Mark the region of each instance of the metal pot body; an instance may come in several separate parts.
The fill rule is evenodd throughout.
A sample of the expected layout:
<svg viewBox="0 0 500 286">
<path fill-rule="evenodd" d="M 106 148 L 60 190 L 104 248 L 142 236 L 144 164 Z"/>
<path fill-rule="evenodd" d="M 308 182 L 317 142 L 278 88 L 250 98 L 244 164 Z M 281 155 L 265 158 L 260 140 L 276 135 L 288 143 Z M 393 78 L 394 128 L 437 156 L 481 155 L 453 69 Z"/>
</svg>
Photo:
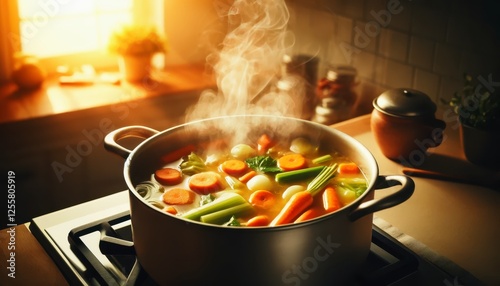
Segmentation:
<svg viewBox="0 0 500 286">
<path fill-rule="evenodd" d="M 326 126 L 298 119 L 268 116 L 232 116 L 215 118 L 182 125 L 160 132 L 143 127 L 134 126 L 122 128 L 107 135 L 104 142 L 107 149 L 126 158 L 124 176 L 129 188 L 133 238 L 138 260 L 149 275 L 160 285 L 219 285 L 226 283 L 233 285 L 342 285 L 352 276 L 368 255 L 371 241 L 372 217 L 373 212 L 399 204 L 410 197 L 414 189 L 413 180 L 403 175 L 379 176 L 377 163 L 369 151 L 352 137 Z M 353 203 L 337 211 L 306 222 L 276 227 L 257 227 L 253 228 L 216 226 L 182 219 L 161 211 L 144 200 L 134 189 L 137 184 L 149 178 L 151 173 L 162 166 L 161 155 L 190 143 L 234 136 L 240 130 L 248 140 L 264 132 L 271 133 L 286 140 L 299 135 L 308 137 L 318 142 L 323 150 L 344 154 L 357 163 L 369 182 L 368 190 Z M 131 152 L 116 141 L 127 136 L 138 136 L 148 138 Z M 400 184 L 401 189 L 381 199 L 373 200 L 374 190 Z"/>
</svg>

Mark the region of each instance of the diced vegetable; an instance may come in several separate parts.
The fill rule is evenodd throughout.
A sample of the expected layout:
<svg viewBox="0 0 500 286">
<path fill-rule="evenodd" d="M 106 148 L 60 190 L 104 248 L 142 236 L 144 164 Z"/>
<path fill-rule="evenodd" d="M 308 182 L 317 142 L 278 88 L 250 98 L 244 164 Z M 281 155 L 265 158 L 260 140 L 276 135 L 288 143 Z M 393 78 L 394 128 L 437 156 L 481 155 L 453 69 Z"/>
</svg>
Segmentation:
<svg viewBox="0 0 500 286">
<path fill-rule="evenodd" d="M 238 159 L 232 159 L 230 160 L 224 161 L 221 165 L 221 167 L 222 171 L 223 171 L 229 175 L 234 176 L 238 176 L 242 175 L 246 172 L 247 168 L 247 166 L 245 162 Z"/>
<path fill-rule="evenodd" d="M 200 194 L 206 194 L 218 191 L 222 189 L 222 187 L 219 174 L 212 172 L 203 172 L 194 175 L 190 177 L 188 184 L 190 189 Z"/>
<path fill-rule="evenodd" d="M 266 134 L 262 134 L 259 138 L 257 143 L 258 149 L 258 153 L 261 154 L 261 155 L 266 153 L 268 149 L 272 147 L 276 142 L 275 142 Z"/>
<path fill-rule="evenodd" d="M 310 192 L 306 191 L 302 191 L 304 192 L 299 192 L 293 195 L 280 212 L 273 220 L 270 224 L 272 226 L 276 226 L 285 224 L 293 222 L 298 216 L 312 205 L 313 201 L 313 197 Z"/>
<path fill-rule="evenodd" d="M 151 197 L 154 192 L 163 192 L 163 187 L 157 183 L 152 181 L 144 181 L 137 185 L 135 189 L 139 195 L 145 199 L 147 199 Z"/>
<path fill-rule="evenodd" d="M 326 212 L 332 212 L 337 210 L 341 207 L 341 203 L 337 194 L 336 190 L 332 187 L 328 186 L 330 187 L 326 187 L 324 191 L 322 196 L 323 202 L 323 206 Z"/>
<path fill-rule="evenodd" d="M 350 190 L 350 189 L 342 187 L 343 186 L 337 186 L 339 197 L 339 198 L 344 205 L 345 205 L 350 203 L 356 199 L 356 195 L 355 191 Z"/>
<path fill-rule="evenodd" d="M 306 159 L 303 155 L 294 153 L 290 154 L 288 154 L 281 157 L 277 160 L 278 163 L 278 167 L 284 171 L 290 171 L 302 169 L 306 167 L 307 167 L 307 163 Z"/>
<path fill-rule="evenodd" d="M 208 166 L 217 164 L 217 165 L 224 161 L 226 158 L 226 156 L 224 154 L 220 153 L 215 153 L 208 155 L 205 160 L 205 165 Z"/>
<path fill-rule="evenodd" d="M 200 216 L 200 221 L 207 223 L 212 223 L 216 224 L 221 222 L 235 214 L 251 209 L 251 205 L 246 202 L 241 204 L 221 210 L 204 215 Z"/>
<path fill-rule="evenodd" d="M 246 226 L 256 227 L 259 226 L 266 226 L 268 225 L 270 221 L 267 215 L 259 215 L 252 218 L 247 221 Z"/>
<path fill-rule="evenodd" d="M 181 162 L 180 166 L 179 166 L 183 174 L 190 175 L 192 175 L 205 171 L 207 168 L 203 160 L 196 154 L 192 152 Z"/>
<path fill-rule="evenodd" d="M 322 215 L 322 211 L 317 208 L 310 208 L 301 214 L 294 222 L 295 223 L 297 223 L 312 219 Z"/>
<path fill-rule="evenodd" d="M 176 215 L 178 213 L 176 208 L 172 206 L 168 206 L 164 208 L 164 211 L 173 215 Z"/>
<path fill-rule="evenodd" d="M 166 163 L 167 164 L 178 160 L 187 155 L 191 153 L 196 149 L 194 145 L 190 144 L 185 146 L 171 152 L 161 157 L 162 162 Z"/>
<path fill-rule="evenodd" d="M 256 155 L 255 154 L 257 153 L 255 149 L 250 146 L 246 144 L 237 144 L 232 148 L 230 152 L 232 156 L 238 159 L 243 160 Z"/>
<path fill-rule="evenodd" d="M 367 187 L 366 180 L 358 178 L 349 178 L 341 177 L 343 178 L 338 178 L 337 180 L 340 184 L 340 186 L 344 187 L 354 192 L 355 192 L 356 198 L 360 196 L 366 191 Z"/>
<path fill-rule="evenodd" d="M 243 189 L 245 187 L 243 183 L 231 176 L 226 176 L 224 177 L 226 181 L 231 189 L 236 190 Z"/>
<path fill-rule="evenodd" d="M 312 161 L 313 164 L 322 164 L 330 161 L 334 158 L 329 154 L 327 154 L 322 156 L 321 156 L 314 159 Z"/>
<path fill-rule="evenodd" d="M 200 202 L 200 206 L 204 205 L 211 202 L 215 200 L 215 196 L 211 193 L 210 194 L 204 195 L 201 196 Z"/>
<path fill-rule="evenodd" d="M 168 190 L 162 195 L 162 199 L 164 203 L 171 205 L 184 205 L 193 203 L 194 200 L 196 196 L 192 191 L 180 188 L 173 188 L 169 190 Z"/>
<path fill-rule="evenodd" d="M 298 153 L 304 155 L 313 154 L 317 149 L 319 147 L 313 144 L 306 138 L 302 137 L 298 137 L 298 138 L 293 139 L 290 146 L 290 150 L 295 153 Z"/>
<path fill-rule="evenodd" d="M 246 161 L 247 165 L 251 168 L 258 172 L 271 173 L 281 172 L 281 170 L 277 165 L 277 161 L 271 157 L 269 156 L 257 156 L 246 159 Z"/>
<path fill-rule="evenodd" d="M 244 198 L 240 195 L 232 192 L 224 192 L 222 195 L 211 202 L 189 211 L 183 214 L 182 217 L 188 219 L 194 220 L 198 220 L 203 215 L 215 212 L 229 208 L 246 203 L 248 204 Z"/>
<path fill-rule="evenodd" d="M 233 217 L 232 215 L 228 222 L 227 222 L 222 225 L 229 226 L 239 226 L 241 225 L 238 219 L 233 215 Z"/>
<path fill-rule="evenodd" d="M 248 188 L 252 191 L 262 190 L 263 189 L 268 190 L 273 188 L 273 184 L 269 177 L 263 174 L 259 174 L 250 179 L 246 184 Z"/>
<path fill-rule="evenodd" d="M 251 206 L 257 207 L 263 209 L 268 209 L 272 207 L 275 203 L 276 198 L 274 194 L 269 191 L 265 190 L 257 190 L 252 193 L 249 198 L 249 202 L 253 205 Z"/>
<path fill-rule="evenodd" d="M 291 198 L 291 196 L 298 192 L 303 191 L 307 190 L 306 189 L 304 186 L 298 185 L 293 185 L 289 187 L 282 193 L 282 198 L 287 201 Z"/>
<path fill-rule="evenodd" d="M 297 182 L 300 181 L 304 181 L 308 179 L 312 178 L 319 174 L 325 167 L 326 166 L 314 166 L 316 167 L 311 167 L 293 171 L 289 171 L 276 174 L 275 178 L 276 182 L 280 183 L 280 184 Z"/>
<path fill-rule="evenodd" d="M 340 163 L 338 169 L 339 174 L 358 174 L 360 171 L 358 167 L 355 163 Z"/>
<path fill-rule="evenodd" d="M 162 169 L 156 170 L 154 174 L 155 179 L 160 183 L 164 185 L 175 185 L 179 184 L 183 181 L 183 177 L 181 172 L 179 170 L 172 168 L 164 168 Z"/>
<path fill-rule="evenodd" d="M 242 176 L 238 178 L 239 181 L 246 184 L 248 181 L 256 175 L 257 175 L 257 172 L 253 170 L 252 170 L 248 172 Z"/>
</svg>

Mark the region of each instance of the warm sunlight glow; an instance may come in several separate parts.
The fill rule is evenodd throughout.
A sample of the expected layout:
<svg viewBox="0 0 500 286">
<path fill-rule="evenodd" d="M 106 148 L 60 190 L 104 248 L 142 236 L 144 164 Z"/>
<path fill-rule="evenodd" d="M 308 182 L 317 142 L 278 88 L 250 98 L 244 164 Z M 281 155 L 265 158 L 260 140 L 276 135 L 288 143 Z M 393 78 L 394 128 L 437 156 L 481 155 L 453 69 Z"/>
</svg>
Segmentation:
<svg viewBox="0 0 500 286">
<path fill-rule="evenodd" d="M 21 43 L 23 52 L 41 57 L 45 57 L 99 50 L 105 48 L 110 33 L 118 24 L 130 22 L 132 17 L 133 0 L 110 0 L 106 1 L 88 0 L 54 1 L 22 0 L 18 0 L 19 9 Z"/>
</svg>

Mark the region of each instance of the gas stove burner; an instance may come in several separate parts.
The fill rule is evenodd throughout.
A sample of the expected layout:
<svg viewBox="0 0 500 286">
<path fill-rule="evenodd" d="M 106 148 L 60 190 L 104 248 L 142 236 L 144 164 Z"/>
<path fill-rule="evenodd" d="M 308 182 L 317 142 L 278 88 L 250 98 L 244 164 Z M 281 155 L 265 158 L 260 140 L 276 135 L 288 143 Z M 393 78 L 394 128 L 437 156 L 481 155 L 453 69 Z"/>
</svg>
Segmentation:
<svg viewBox="0 0 500 286">
<path fill-rule="evenodd" d="M 100 285 L 156 285 L 142 268 L 136 258 L 132 240 L 129 211 L 127 211 L 74 228 L 69 232 L 68 239 L 72 250 L 81 261 L 88 269 L 88 274 L 97 279 Z M 372 232 L 372 241 L 371 250 L 365 263 L 356 276 L 356 285 L 388 285 L 415 272 L 418 267 L 418 260 L 415 255 L 386 234 L 374 224 Z M 92 234 L 99 234 L 98 247 L 100 253 L 106 257 L 107 261 L 103 262 L 89 247 L 84 238 Z"/>
<path fill-rule="evenodd" d="M 67 280 L 70 285 L 96 286 L 113 285 L 157 285 L 141 266 L 134 254 L 130 216 L 129 197 L 128 191 L 122 191 L 114 194 L 52 213 L 41 216 L 33 219 L 29 227 L 32 233 L 51 257 Z M 454 277 L 426 259 L 411 251 L 396 239 L 374 224 L 372 228 L 372 241 L 369 254 L 364 264 L 348 286 L 378 285 L 405 286 L 442 285 L 444 281 L 453 281 Z"/>
</svg>

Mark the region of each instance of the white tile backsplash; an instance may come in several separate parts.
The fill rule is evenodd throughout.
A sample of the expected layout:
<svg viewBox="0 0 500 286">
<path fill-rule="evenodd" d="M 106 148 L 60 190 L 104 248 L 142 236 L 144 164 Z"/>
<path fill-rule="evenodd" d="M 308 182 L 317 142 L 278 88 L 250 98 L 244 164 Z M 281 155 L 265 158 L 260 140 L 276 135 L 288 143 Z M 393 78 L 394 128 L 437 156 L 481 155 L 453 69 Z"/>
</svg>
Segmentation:
<svg viewBox="0 0 500 286">
<path fill-rule="evenodd" d="M 322 41 L 326 44 L 316 46 L 326 49 L 320 61 L 340 64 L 350 64 L 357 68 L 361 78 L 371 86 L 377 86 L 382 89 L 401 87 L 409 87 L 421 90 L 436 100 L 442 97 L 448 97 L 455 91 L 461 88 L 463 73 L 481 74 L 500 73 L 500 58 L 497 54 L 500 49 L 500 31 L 495 31 L 479 12 L 478 3 L 463 1 L 442 0 L 438 1 L 384 0 L 363 1 L 333 0 L 328 1 L 316 0 L 313 8 L 308 0 L 293 0 L 288 7 L 297 12 L 295 27 L 299 27 L 300 33 L 314 34 L 320 31 L 331 31 L 329 16 L 334 24 L 333 37 L 303 37 L 310 41 Z M 387 18 L 387 4 L 397 2 L 400 6 L 399 12 Z M 361 31 L 368 37 L 368 42 L 360 43 Z M 317 27 L 317 25 L 328 25 L 328 27 Z M 374 14 L 385 18 L 378 19 Z M 368 103 L 373 98 L 366 98 Z M 368 97 L 377 95 L 369 93 Z"/>
<path fill-rule="evenodd" d="M 434 60 L 433 71 L 439 74 L 443 75 L 447 75 L 455 78 L 460 76 L 459 72 L 460 64 L 461 50 L 451 45 L 440 43 L 438 43 L 436 47 L 436 51 Z"/>
<path fill-rule="evenodd" d="M 412 36 L 410 40 L 409 55 L 409 64 L 422 68 L 429 70 L 431 70 L 433 65 L 434 59 L 435 42 L 419 36 Z"/>
<path fill-rule="evenodd" d="M 378 50 L 380 54 L 391 59 L 403 62 L 407 59 L 409 40 L 409 36 L 401 32 L 389 29 L 382 29 L 381 31 Z"/>
<path fill-rule="evenodd" d="M 420 69 L 416 68 L 415 71 L 414 79 L 412 84 L 413 88 L 421 91 L 425 93 L 434 100 L 438 100 L 439 86 L 439 81 L 440 77 L 437 74 Z"/>
</svg>

